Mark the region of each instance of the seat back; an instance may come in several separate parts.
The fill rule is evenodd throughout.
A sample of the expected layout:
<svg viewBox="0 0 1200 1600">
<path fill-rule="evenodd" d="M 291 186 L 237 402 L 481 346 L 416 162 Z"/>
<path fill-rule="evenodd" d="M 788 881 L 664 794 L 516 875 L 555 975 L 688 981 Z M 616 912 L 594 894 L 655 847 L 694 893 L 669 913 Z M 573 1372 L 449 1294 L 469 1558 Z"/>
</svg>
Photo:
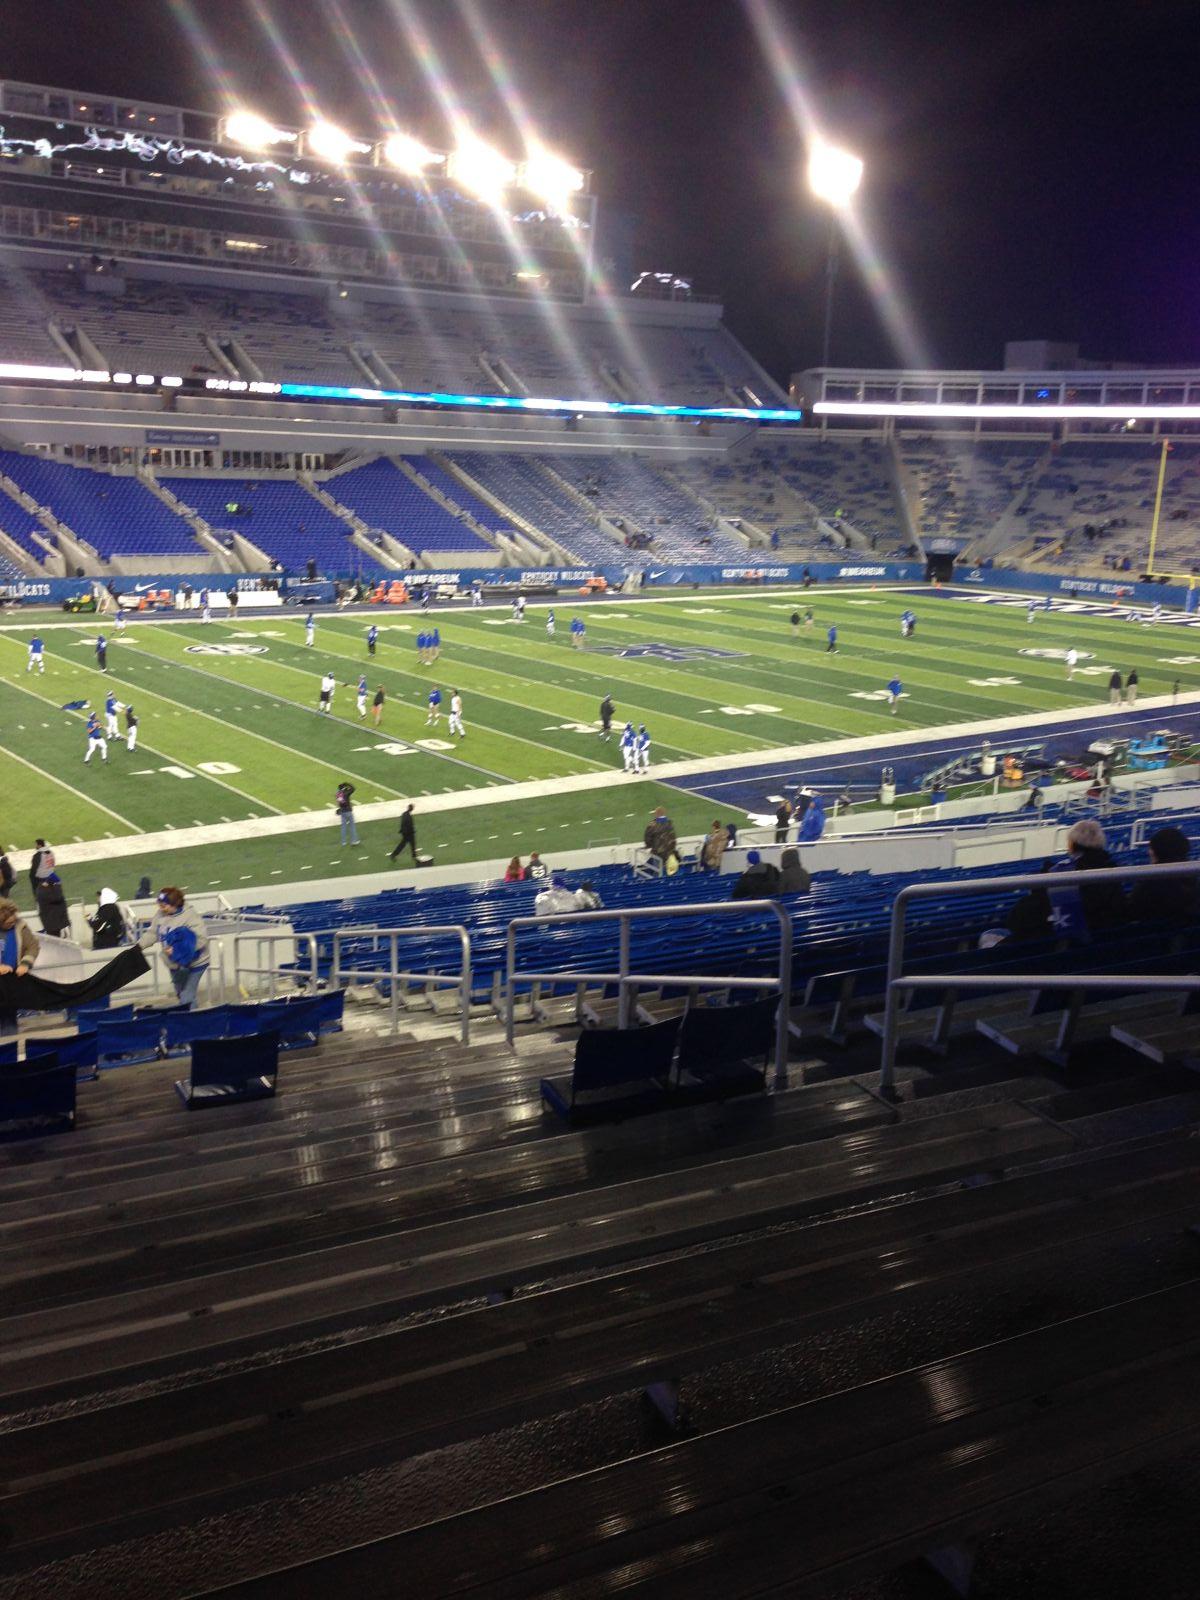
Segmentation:
<svg viewBox="0 0 1200 1600">
<path fill-rule="evenodd" d="M 101 1023 L 113 1024 L 134 1019 L 135 1009 L 133 1004 L 111 1005 L 106 1002 L 95 1002 L 78 1007 L 75 1013 L 76 1022 L 81 1032 L 90 1030 Z"/>
<path fill-rule="evenodd" d="M 230 1103 L 273 1095 L 276 1088 L 280 1036 L 276 1030 L 245 1036 L 197 1039 L 192 1043 L 190 1079 L 176 1084 L 176 1089 L 187 1106 L 221 1103 Z"/>
<path fill-rule="evenodd" d="M 582 1032 L 576 1044 L 572 1084 L 572 1095 L 593 1091 L 613 1089 L 628 1085 L 668 1081 L 680 1027 L 680 1019 L 672 1018 L 648 1027 L 632 1030 L 595 1030 Z"/>
<path fill-rule="evenodd" d="M 776 1017 L 780 1000 L 776 995 L 747 1004 L 718 1007 L 689 1007 L 682 1024 L 678 1073 L 704 1079 L 719 1077 L 749 1061 L 765 1063 L 774 1041 Z"/>
<path fill-rule="evenodd" d="M 73 1124 L 76 1110 L 76 1076 L 74 1066 L 62 1066 L 53 1052 L 36 1057 L 34 1062 L 7 1068 L 0 1074 L 0 1123 L 40 1119 L 65 1119 Z"/>
<path fill-rule="evenodd" d="M 252 1007 L 219 1006 L 197 1010 L 168 1013 L 164 1021 L 165 1042 L 168 1050 L 177 1050 L 200 1040 L 223 1039 L 251 1034 L 257 1031 L 257 1023 L 244 1013 L 257 1010 Z"/>
<path fill-rule="evenodd" d="M 101 1064 L 117 1061 L 140 1061 L 154 1058 L 162 1042 L 163 1024 L 156 1017 L 126 1019 L 116 1023 L 101 1022 L 96 1027 L 99 1060 Z"/>
<path fill-rule="evenodd" d="M 321 1015 L 321 996 L 307 999 L 267 1002 L 230 1008 L 236 1014 L 246 1013 L 254 1020 L 254 1031 L 273 1030 L 279 1032 L 282 1048 L 287 1049 L 315 1045 L 319 1038 Z"/>
<path fill-rule="evenodd" d="M 49 1055 L 56 1055 L 60 1065 L 73 1067 L 75 1071 L 89 1077 L 95 1076 L 98 1066 L 99 1048 L 98 1033 L 93 1031 L 64 1037 L 50 1037 L 39 1040 L 29 1039 L 26 1048 L 26 1061 L 43 1060 Z"/>
</svg>

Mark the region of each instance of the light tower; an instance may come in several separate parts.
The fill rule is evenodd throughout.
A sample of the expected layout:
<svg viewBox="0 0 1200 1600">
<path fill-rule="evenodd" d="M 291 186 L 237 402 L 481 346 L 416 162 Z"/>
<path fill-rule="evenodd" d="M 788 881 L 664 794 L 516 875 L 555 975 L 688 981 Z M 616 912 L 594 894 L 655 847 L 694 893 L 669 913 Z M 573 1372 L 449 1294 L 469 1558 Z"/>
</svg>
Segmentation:
<svg viewBox="0 0 1200 1600">
<path fill-rule="evenodd" d="M 823 368 L 829 366 L 834 296 L 839 260 L 840 231 L 839 214 L 848 208 L 861 183 L 864 168 L 862 160 L 845 149 L 820 141 L 813 145 L 809 156 L 807 176 L 811 192 L 829 206 L 829 224 L 826 263 L 826 289 L 824 327 L 821 364 Z"/>
</svg>

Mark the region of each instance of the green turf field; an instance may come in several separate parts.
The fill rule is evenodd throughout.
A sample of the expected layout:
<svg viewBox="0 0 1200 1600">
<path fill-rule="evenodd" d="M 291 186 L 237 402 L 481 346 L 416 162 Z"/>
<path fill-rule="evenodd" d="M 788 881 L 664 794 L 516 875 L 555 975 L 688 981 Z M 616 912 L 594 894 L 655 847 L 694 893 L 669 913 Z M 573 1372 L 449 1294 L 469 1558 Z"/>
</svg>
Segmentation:
<svg viewBox="0 0 1200 1600">
<path fill-rule="evenodd" d="M 423 819 L 420 846 L 442 863 L 639 839 L 649 808 L 665 799 L 682 833 L 706 827 L 713 804 L 643 778 L 584 793 L 554 794 L 555 779 L 621 769 L 616 736 L 626 717 L 650 728 L 655 765 L 687 758 L 766 755 L 777 747 L 1092 704 L 1106 699 L 1109 671 L 1138 666 L 1141 696 L 1200 688 L 1200 653 L 1190 654 L 1191 630 L 1056 612 L 1027 623 L 1024 609 L 959 603 L 906 592 L 853 590 L 615 600 L 586 608 L 587 651 L 570 646 L 570 602 L 557 604 L 558 637 L 547 639 L 541 605 L 516 625 L 505 607 L 436 613 L 444 648 L 436 667 L 418 666 L 414 639 L 426 624 L 418 612 L 319 617 L 314 648 L 305 647 L 302 618 L 293 613 L 210 622 L 132 622 L 120 637 L 108 617 L 70 625 L 48 616 L 0 626 L 0 718 L 10 775 L 0 807 L 0 842 L 23 853 L 38 834 L 60 844 L 178 830 L 180 846 L 124 858 L 111 870 L 126 895 L 143 872 L 199 889 L 378 870 L 395 837 L 395 821 L 362 822 L 363 848 L 340 850 L 332 810 L 333 789 L 344 776 L 357 785 L 356 805 L 441 795 L 507 782 L 543 781 L 543 797 L 506 802 L 501 791 Z M 109 686 L 140 715 L 139 749 L 110 744 L 108 765 L 84 764 L 84 718 L 59 707 L 82 697 L 100 709 Z M 330 828 L 296 832 L 283 822 L 274 837 L 196 846 L 186 829 L 305 812 L 328 814 Z M 389 696 L 379 731 L 356 717 L 354 689 L 360 669 Z M 688 659 L 604 654 L 604 649 L 648 644 L 734 652 Z M 444 717 L 454 688 L 463 694 L 468 737 L 451 741 Z M 618 709 L 611 745 L 597 739 L 598 705 L 609 690 Z M 1066 650 L 1087 652 L 1070 684 L 1062 660 L 1022 655 L 1022 649 Z M 47 641 L 46 674 L 26 673 L 26 643 L 35 630 Z M 328 669 L 338 677 L 332 717 L 316 714 L 319 678 Z M 884 686 L 897 671 L 907 693 L 897 717 L 889 717 Z M 427 727 L 425 697 L 435 681 L 444 694 L 442 723 Z M 99 625 L 110 640 L 108 677 L 97 671 L 92 645 Z M 899 613 L 911 604 L 920 617 L 915 639 L 900 639 Z M 794 638 L 788 618 L 812 604 L 814 629 Z M 369 661 L 364 636 L 372 619 L 382 628 L 377 657 Z M 828 623 L 840 629 L 838 655 L 824 653 Z M 78 869 L 100 880 L 104 863 Z"/>
</svg>

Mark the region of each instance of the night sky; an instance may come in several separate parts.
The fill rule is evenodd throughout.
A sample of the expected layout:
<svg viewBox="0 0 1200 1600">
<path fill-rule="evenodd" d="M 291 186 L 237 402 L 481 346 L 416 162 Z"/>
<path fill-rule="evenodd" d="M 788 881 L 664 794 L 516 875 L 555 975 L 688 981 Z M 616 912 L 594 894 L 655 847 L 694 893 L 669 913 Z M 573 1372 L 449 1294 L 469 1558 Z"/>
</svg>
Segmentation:
<svg viewBox="0 0 1200 1600">
<path fill-rule="evenodd" d="M 1200 297 L 1194 265 L 1200 243 L 1200 7 L 1195 0 L 1046 0 L 1031 4 L 978 0 L 775 0 L 824 126 L 865 158 L 862 216 L 879 258 L 869 286 L 849 264 L 842 277 L 832 359 L 839 364 L 893 364 L 900 358 L 874 300 L 894 290 L 911 344 L 937 366 L 998 366 L 1006 338 L 1077 340 L 1090 357 L 1200 363 Z M 481 132 L 518 154 L 503 100 L 469 27 L 472 13 L 486 24 L 532 117 L 550 143 L 595 174 L 600 199 L 635 215 L 637 266 L 691 275 L 698 289 L 723 295 L 728 323 L 779 379 L 819 358 L 825 218 L 803 187 L 803 153 L 796 128 L 740 0 L 474 0 L 112 0 L 4 0 L 3 74 L 12 78 L 218 110 L 224 86 L 247 104 L 287 122 L 303 120 L 301 97 L 261 22 L 272 18 L 325 114 L 369 134 L 375 125 L 359 69 L 344 44 L 343 23 L 373 66 L 401 122 L 434 143 L 445 138 L 443 121 L 400 18 L 416 15 L 430 31 L 459 102 Z"/>
</svg>

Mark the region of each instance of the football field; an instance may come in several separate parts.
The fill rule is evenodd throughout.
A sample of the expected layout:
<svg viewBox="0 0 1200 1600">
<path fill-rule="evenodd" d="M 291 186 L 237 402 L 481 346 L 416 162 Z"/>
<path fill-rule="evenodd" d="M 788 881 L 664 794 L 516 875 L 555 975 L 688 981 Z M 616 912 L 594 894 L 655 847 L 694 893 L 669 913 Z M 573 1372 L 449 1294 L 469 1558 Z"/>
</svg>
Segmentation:
<svg viewBox="0 0 1200 1600">
<path fill-rule="evenodd" d="M 923 591 L 858 590 L 692 594 L 556 606 L 557 634 L 547 637 L 545 605 L 532 605 L 520 624 L 507 606 L 319 615 L 311 648 L 298 612 L 212 621 L 132 621 L 120 635 L 112 618 L 8 620 L 0 627 L 0 724 L 9 769 L 0 808 L 0 845 L 24 853 L 39 835 L 61 846 L 153 835 L 144 849 L 90 850 L 78 873 L 129 894 L 142 874 L 201 890 L 386 870 L 401 801 L 417 802 L 419 847 L 441 864 L 640 839 L 650 808 L 665 803 L 681 832 L 703 831 L 714 814 L 713 801 L 655 781 L 655 769 L 682 760 L 767 757 L 776 748 L 1106 703 L 1110 671 L 1139 669 L 1140 696 L 1200 690 L 1200 632 L 1165 621 L 1148 627 L 1115 615 L 1053 610 L 1027 621 L 1024 602 L 980 604 Z M 131 754 L 121 738 L 85 767 L 84 714 L 61 707 L 81 699 L 100 711 L 109 689 L 138 712 L 139 744 Z M 356 807 L 388 804 L 387 816 L 360 817 L 361 847 L 339 848 L 332 796 L 343 778 L 356 785 Z M 626 777 L 617 740 L 626 719 L 645 724 L 652 739 L 650 776 Z M 380 726 L 358 717 L 355 701 L 360 671 L 387 696 Z M 443 636 L 440 660 L 428 667 L 417 662 L 416 635 L 436 625 Z M 462 694 L 467 737 L 451 738 L 445 717 L 454 690 Z M 611 743 L 599 740 L 599 703 L 610 692 L 617 707 Z M 46 641 L 46 672 L 27 672 L 27 644 L 36 632 Z M 328 671 L 337 679 L 331 716 L 318 713 L 319 679 Z M 567 626 L 575 613 L 587 622 L 586 649 L 573 648 Z M 896 674 L 905 688 L 897 715 L 889 715 L 886 684 Z M 98 671 L 93 645 L 98 631 L 109 639 L 108 674 Z M 430 726 L 426 698 L 434 683 L 442 690 L 441 718 Z M 810 605 L 815 625 L 795 636 L 788 618 Z M 901 639 L 899 617 L 910 606 L 918 615 L 915 637 Z M 381 629 L 376 657 L 368 657 L 365 634 L 372 621 Z M 1068 647 L 1081 653 L 1073 682 L 1062 659 Z M 826 651 L 828 625 L 839 628 L 837 654 Z"/>
</svg>

